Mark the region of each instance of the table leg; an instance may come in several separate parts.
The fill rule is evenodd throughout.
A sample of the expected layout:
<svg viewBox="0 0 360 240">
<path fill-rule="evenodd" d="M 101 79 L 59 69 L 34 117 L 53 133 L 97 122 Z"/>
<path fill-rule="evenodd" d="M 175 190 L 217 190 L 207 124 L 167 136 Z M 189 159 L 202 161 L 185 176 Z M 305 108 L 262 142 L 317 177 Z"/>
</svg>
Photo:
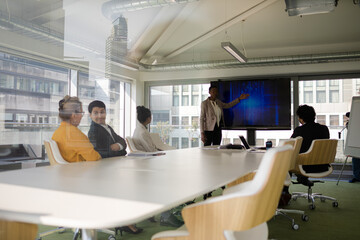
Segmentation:
<svg viewBox="0 0 360 240">
<path fill-rule="evenodd" d="M 82 231 L 82 240 L 97 240 L 97 231 L 94 229 L 84 229 L 80 230 Z"/>
</svg>

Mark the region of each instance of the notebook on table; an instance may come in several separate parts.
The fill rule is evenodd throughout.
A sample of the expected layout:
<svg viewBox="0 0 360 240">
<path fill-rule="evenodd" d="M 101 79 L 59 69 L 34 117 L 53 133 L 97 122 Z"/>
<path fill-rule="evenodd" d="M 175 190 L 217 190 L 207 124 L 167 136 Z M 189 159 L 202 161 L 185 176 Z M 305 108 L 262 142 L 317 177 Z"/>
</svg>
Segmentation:
<svg viewBox="0 0 360 240">
<path fill-rule="evenodd" d="M 266 147 L 250 147 L 250 146 L 247 141 L 244 137 L 245 136 L 239 135 L 239 137 L 241 141 L 245 148 L 245 149 L 254 151 L 257 150 L 266 150 Z"/>
</svg>

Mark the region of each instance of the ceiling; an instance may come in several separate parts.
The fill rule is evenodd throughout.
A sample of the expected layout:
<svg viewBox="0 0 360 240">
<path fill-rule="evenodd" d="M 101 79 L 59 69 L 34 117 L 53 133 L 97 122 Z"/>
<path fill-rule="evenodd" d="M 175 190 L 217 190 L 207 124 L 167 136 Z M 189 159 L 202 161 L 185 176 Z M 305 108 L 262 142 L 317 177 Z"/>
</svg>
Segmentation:
<svg viewBox="0 0 360 240">
<path fill-rule="evenodd" d="M 187 3 L 178 3 L 174 0 L 168 0 L 171 4 L 167 5 L 147 7 L 143 9 L 130 9 L 121 13 L 126 20 L 128 30 L 127 43 L 128 53 L 125 59 L 139 65 L 142 70 L 160 70 L 164 68 L 210 67 L 242 67 L 239 63 L 221 47 L 221 42 L 229 41 L 241 51 L 249 60 L 248 64 L 262 64 L 270 62 L 275 62 L 306 61 L 313 59 L 317 61 L 351 61 L 360 59 L 360 6 L 349 0 L 340 0 L 337 7 L 330 13 L 288 17 L 284 0 L 193 0 Z M 64 58 L 78 58 L 87 59 L 89 54 L 96 58 L 105 57 L 106 47 L 106 41 L 111 33 L 112 21 L 120 14 L 118 9 L 110 18 L 109 11 L 116 9 L 112 5 L 132 1 L 126 0 L 0 0 L 0 27 L 9 31 L 25 34 L 31 27 L 48 33 L 36 37 L 33 30 L 31 37 L 54 44 L 62 44 L 72 46 L 68 49 L 64 47 Z M 18 24 L 17 27 L 6 27 L 6 21 Z M 22 23 L 27 28 L 18 29 Z M 153 3 L 157 0 L 147 0 Z"/>
</svg>

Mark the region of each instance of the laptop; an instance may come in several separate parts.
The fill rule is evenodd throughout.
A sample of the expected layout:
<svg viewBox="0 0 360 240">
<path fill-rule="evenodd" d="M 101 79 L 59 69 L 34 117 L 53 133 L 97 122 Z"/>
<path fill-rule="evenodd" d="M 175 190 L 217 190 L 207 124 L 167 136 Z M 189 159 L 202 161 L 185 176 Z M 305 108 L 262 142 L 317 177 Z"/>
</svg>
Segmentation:
<svg viewBox="0 0 360 240">
<path fill-rule="evenodd" d="M 250 147 L 247 141 L 244 137 L 245 136 L 239 135 L 239 137 L 246 150 L 254 151 L 257 150 L 266 150 L 266 147 Z"/>
</svg>

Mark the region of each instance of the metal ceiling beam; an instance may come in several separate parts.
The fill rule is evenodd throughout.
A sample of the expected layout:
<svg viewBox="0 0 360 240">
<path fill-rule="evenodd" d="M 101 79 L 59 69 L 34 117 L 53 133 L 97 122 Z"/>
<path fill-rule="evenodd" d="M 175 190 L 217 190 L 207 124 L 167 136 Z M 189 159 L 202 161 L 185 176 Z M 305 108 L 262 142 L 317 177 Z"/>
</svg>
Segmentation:
<svg viewBox="0 0 360 240">
<path fill-rule="evenodd" d="M 328 53 L 324 54 L 298 55 L 288 56 L 281 56 L 258 58 L 254 58 L 248 59 L 247 63 L 241 63 L 235 59 L 229 60 L 208 61 L 196 62 L 177 64 L 167 64 L 151 65 L 139 64 L 143 67 L 139 70 L 146 71 L 181 71 L 198 69 L 213 69 L 236 68 L 252 67 L 269 66 L 290 65 L 303 64 L 313 64 L 337 62 L 360 61 L 360 50 L 355 52 Z"/>
<path fill-rule="evenodd" d="M 164 57 L 164 59 L 168 59 L 178 55 L 204 41 L 213 36 L 235 24 L 241 21 L 258 12 L 279 0 L 264 0 L 234 17 L 205 33 L 197 37 L 193 40 L 187 43 L 170 53 Z"/>
<path fill-rule="evenodd" d="M 197 3 L 195 4 L 189 4 L 185 5 L 183 9 L 181 11 L 166 29 L 141 59 L 140 58 L 140 62 L 145 63 L 149 60 L 151 60 L 151 58 L 159 49 L 172 35 L 177 29 L 184 21 L 193 11 L 198 5 Z"/>
</svg>

